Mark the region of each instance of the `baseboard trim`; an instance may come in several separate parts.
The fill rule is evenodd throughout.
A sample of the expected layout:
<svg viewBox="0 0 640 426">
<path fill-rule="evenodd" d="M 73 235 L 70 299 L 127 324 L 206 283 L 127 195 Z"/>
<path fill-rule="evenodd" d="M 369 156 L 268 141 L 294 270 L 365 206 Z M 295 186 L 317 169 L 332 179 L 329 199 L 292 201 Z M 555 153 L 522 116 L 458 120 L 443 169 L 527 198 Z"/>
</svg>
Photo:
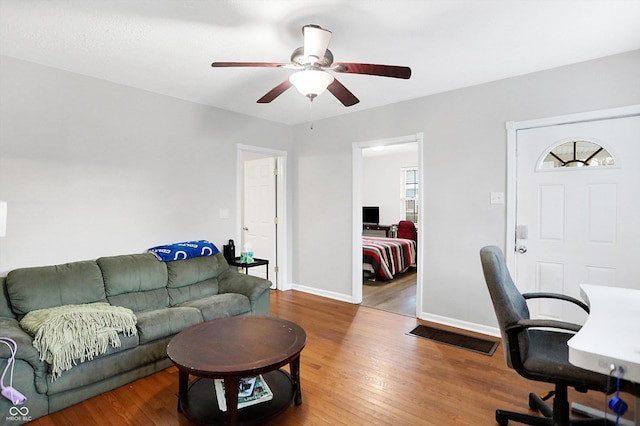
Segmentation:
<svg viewBox="0 0 640 426">
<path fill-rule="evenodd" d="M 605 418 L 610 421 L 614 423 L 616 422 L 616 416 L 610 413 L 606 413 L 598 409 L 581 404 L 579 404 L 575 403 L 571 403 L 571 411 L 575 412 L 588 417 L 593 418 Z M 623 426 L 634 426 L 635 422 L 631 420 L 624 419 L 620 418 L 616 424 Z"/>
<path fill-rule="evenodd" d="M 469 331 L 495 337 L 501 337 L 500 329 L 496 327 L 492 327 L 442 316 L 425 312 L 421 312 L 420 319 L 431 322 Z M 354 303 L 351 295 L 328 291 L 293 283 L 289 285 L 290 289 L 349 303 Z"/>
<path fill-rule="evenodd" d="M 319 296 L 326 297 L 332 299 L 349 303 L 353 303 L 353 299 L 351 295 L 348 295 L 319 289 L 302 285 L 296 284 L 291 284 L 291 289 Z"/>
<path fill-rule="evenodd" d="M 492 327 L 460 320 L 429 313 L 422 312 L 420 318 L 421 319 L 427 321 L 452 327 L 495 337 L 501 337 L 500 329 L 496 327 Z"/>
</svg>

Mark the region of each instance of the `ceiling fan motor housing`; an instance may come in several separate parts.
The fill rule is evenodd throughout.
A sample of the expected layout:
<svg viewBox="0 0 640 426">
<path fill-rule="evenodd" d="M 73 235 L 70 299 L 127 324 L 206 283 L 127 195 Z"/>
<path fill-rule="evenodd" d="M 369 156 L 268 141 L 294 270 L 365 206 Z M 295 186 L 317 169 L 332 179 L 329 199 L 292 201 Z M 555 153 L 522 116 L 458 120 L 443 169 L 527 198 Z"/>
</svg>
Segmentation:
<svg viewBox="0 0 640 426">
<path fill-rule="evenodd" d="M 300 47 L 295 49 L 291 56 L 291 62 L 298 65 L 303 67 L 310 66 L 329 67 L 333 62 L 333 55 L 331 51 L 327 49 L 323 58 L 318 60 L 317 58 L 313 57 L 308 57 L 304 55 L 304 47 Z"/>
</svg>

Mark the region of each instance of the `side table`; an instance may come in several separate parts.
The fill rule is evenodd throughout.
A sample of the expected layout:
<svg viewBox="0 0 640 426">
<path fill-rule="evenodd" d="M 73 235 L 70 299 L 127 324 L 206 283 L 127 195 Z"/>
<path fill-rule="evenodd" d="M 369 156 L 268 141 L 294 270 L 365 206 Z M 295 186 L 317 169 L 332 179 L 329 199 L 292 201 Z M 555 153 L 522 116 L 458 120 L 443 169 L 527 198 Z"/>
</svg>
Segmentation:
<svg viewBox="0 0 640 426">
<path fill-rule="evenodd" d="M 240 261 L 240 257 L 236 257 L 231 261 L 228 262 L 230 266 L 233 266 L 245 269 L 245 274 L 248 274 L 248 269 L 252 267 L 261 266 L 263 265 L 266 266 L 266 279 L 269 280 L 269 260 L 265 259 L 254 258 L 253 262 L 249 263 L 243 262 Z"/>
</svg>

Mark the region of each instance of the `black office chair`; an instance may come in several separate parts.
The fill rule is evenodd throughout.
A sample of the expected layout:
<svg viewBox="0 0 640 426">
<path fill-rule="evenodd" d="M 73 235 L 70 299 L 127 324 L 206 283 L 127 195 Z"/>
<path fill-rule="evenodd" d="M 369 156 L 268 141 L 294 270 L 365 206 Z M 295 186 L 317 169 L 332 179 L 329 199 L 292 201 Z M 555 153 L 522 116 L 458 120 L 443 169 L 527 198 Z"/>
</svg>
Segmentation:
<svg viewBox="0 0 640 426">
<path fill-rule="evenodd" d="M 608 376 L 592 372 L 576 367 L 569 363 L 567 342 L 581 326 L 556 320 L 531 319 L 526 300 L 536 298 L 549 298 L 572 302 L 588 312 L 588 306 L 576 299 L 565 295 L 550 293 L 535 293 L 521 294 L 514 284 L 507 268 L 501 248 L 488 246 L 481 249 L 480 254 L 485 280 L 489 290 L 501 332 L 507 366 L 514 369 L 522 376 L 531 380 L 555 384 L 555 390 L 543 399 L 554 396 L 553 408 L 549 407 L 539 395 L 529 393 L 529 407 L 542 413 L 544 417 L 496 409 L 496 421 L 501 425 L 507 425 L 510 420 L 530 425 L 547 425 L 560 426 L 578 424 L 614 424 L 600 419 L 575 419 L 570 422 L 570 408 L 568 400 L 568 387 L 573 387 L 579 391 L 596 390 L 610 394 L 613 390 L 615 380 L 609 380 Z M 562 330 L 553 331 L 548 328 Z"/>
</svg>

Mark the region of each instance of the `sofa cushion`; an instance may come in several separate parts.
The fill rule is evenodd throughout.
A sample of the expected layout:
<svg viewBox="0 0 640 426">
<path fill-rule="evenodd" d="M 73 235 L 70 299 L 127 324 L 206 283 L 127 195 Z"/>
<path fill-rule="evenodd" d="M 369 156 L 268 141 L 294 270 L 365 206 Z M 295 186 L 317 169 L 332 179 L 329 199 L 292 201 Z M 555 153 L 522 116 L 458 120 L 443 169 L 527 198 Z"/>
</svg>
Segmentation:
<svg viewBox="0 0 640 426">
<path fill-rule="evenodd" d="M 171 305 L 176 306 L 190 300 L 197 299 L 217 294 L 219 290 L 217 277 L 229 268 L 227 263 L 222 254 L 219 253 L 212 256 L 205 256 L 186 259 L 177 261 L 167 262 L 168 281 L 167 286 Z"/>
<path fill-rule="evenodd" d="M 167 271 L 164 262 L 160 262 L 150 253 L 123 255 L 99 258 L 97 262 L 102 272 L 106 294 L 110 304 L 126 307 L 136 312 L 152 310 L 169 306 L 169 300 L 166 288 L 167 280 Z"/>
<path fill-rule="evenodd" d="M 196 299 L 218 294 L 219 286 L 217 278 L 212 278 L 198 283 L 176 288 L 168 287 L 169 300 L 171 306 L 178 306 L 185 302 Z"/>
<path fill-rule="evenodd" d="M 168 296 L 166 287 L 161 289 L 139 292 L 126 293 L 114 296 L 109 296 L 108 299 L 109 303 L 115 306 L 119 306 L 128 308 L 135 312 L 136 316 L 141 312 L 153 310 L 165 307 L 168 305 Z"/>
<path fill-rule="evenodd" d="M 20 318 L 27 313 L 33 310 L 48 308 L 61 305 L 80 304 L 99 302 L 106 302 L 105 290 L 101 271 L 95 261 L 80 261 L 59 265 L 16 269 L 8 273 L 6 279 L 7 291 L 13 310 Z"/>
<path fill-rule="evenodd" d="M 174 288 L 181 287 L 216 277 L 229 268 L 227 263 L 222 254 L 218 253 L 216 255 L 210 256 L 204 256 L 169 262 L 166 263 L 168 274 L 168 286 Z"/>
<path fill-rule="evenodd" d="M 181 305 L 183 307 L 194 307 L 200 309 L 204 321 L 207 321 L 219 318 L 247 314 L 251 313 L 251 304 L 249 298 L 243 295 L 234 293 L 229 293 L 225 294 L 220 294 L 186 302 Z"/>
<path fill-rule="evenodd" d="M 138 346 L 138 335 L 133 335 L 129 336 L 119 333 L 121 345 L 119 347 L 115 347 L 108 345 L 105 353 L 96 356 L 90 360 L 81 361 L 78 358 L 75 365 L 70 369 L 65 371 L 56 379 L 52 379 L 51 366 L 47 363 L 47 393 L 52 394 L 71 389 L 91 383 L 95 381 L 97 376 L 103 378 L 104 374 L 100 370 L 99 365 L 106 365 L 111 367 L 111 375 L 119 373 L 114 366 L 114 361 L 118 359 L 117 357 L 110 357 L 111 355 L 122 352 L 128 351 Z M 127 365 L 125 366 L 120 366 L 119 369 L 129 369 L 134 366 Z M 102 359 L 109 358 L 106 362 Z"/>
<path fill-rule="evenodd" d="M 154 362 L 163 357 L 162 353 L 150 353 L 138 345 L 137 336 L 128 336 L 120 335 L 122 346 L 114 349 L 110 345 L 107 353 L 101 355 L 90 361 L 79 363 L 70 369 L 66 371 L 56 380 L 52 381 L 49 374 L 47 394 L 51 395 L 79 388 L 123 373 L 134 369 L 142 365 Z"/>
<path fill-rule="evenodd" d="M 149 311 L 144 312 L 137 314 L 137 325 L 140 344 L 144 344 L 158 339 L 174 335 L 191 326 L 203 322 L 203 317 L 199 310 L 193 307 L 173 307 Z"/>
</svg>

